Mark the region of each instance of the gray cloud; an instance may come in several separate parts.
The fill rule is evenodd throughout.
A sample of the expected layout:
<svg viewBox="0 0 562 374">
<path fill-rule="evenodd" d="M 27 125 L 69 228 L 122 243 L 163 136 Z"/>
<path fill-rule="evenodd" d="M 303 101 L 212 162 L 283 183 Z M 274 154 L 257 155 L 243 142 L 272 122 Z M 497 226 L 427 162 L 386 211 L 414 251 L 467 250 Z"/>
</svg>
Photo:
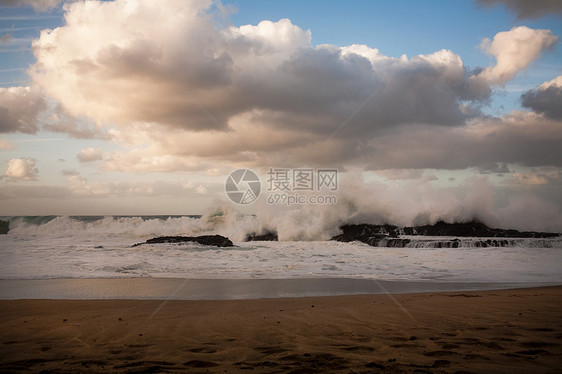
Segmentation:
<svg viewBox="0 0 562 374">
<path fill-rule="evenodd" d="M 38 116 L 42 111 L 46 109 L 46 103 L 42 95 L 29 87 L 12 87 L 8 88 L 0 88 L 0 133 L 16 132 L 31 133 L 36 133 L 39 127 L 38 122 Z"/>
<path fill-rule="evenodd" d="M 559 76 L 552 81 L 530 90 L 521 95 L 522 105 L 535 111 L 543 114 L 552 119 L 562 120 L 562 76 Z"/>
<path fill-rule="evenodd" d="M 56 7 L 65 0 L 0 0 L 0 5 L 16 7 L 17 6 L 31 6 L 36 11 L 47 11 L 52 9 Z"/>
<path fill-rule="evenodd" d="M 554 165 L 562 168 L 562 156 L 559 151 L 562 147 L 562 131 L 560 131 L 560 122 L 546 119 L 534 113 L 515 112 L 501 119 L 492 119 L 476 120 L 467 127 L 437 130 L 430 127 L 404 128 L 400 131 L 393 132 L 373 140 L 368 145 L 371 149 L 372 158 L 371 169 L 388 168 L 417 168 L 460 169 L 474 167 L 492 172 L 506 172 L 502 164 L 517 164 L 529 166 Z"/>
<path fill-rule="evenodd" d="M 63 176 L 76 176 L 80 174 L 77 170 L 73 169 L 64 169 L 60 171 Z"/>
<path fill-rule="evenodd" d="M 476 3 L 480 6 L 487 7 L 491 7 L 503 4 L 507 9 L 516 14 L 518 20 L 529 19 L 535 19 L 546 15 L 553 14 L 558 16 L 562 16 L 562 3 L 558 0 L 476 0 Z"/>
</svg>

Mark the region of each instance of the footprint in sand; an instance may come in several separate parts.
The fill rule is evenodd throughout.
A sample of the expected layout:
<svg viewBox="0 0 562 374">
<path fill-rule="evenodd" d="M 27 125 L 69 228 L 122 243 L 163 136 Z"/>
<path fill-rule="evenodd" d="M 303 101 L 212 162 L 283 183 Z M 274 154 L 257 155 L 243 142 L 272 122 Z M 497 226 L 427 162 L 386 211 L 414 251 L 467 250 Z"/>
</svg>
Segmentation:
<svg viewBox="0 0 562 374">
<path fill-rule="evenodd" d="M 368 352 L 373 352 L 375 349 L 371 347 L 367 346 L 353 346 L 349 347 L 341 348 L 342 349 L 351 352 L 361 352 L 359 351 Z"/>
<path fill-rule="evenodd" d="M 459 353 L 451 351 L 445 350 L 441 350 L 437 351 L 434 351 L 422 353 L 426 356 L 431 357 L 443 357 L 448 356 L 459 355 Z"/>
<path fill-rule="evenodd" d="M 189 361 L 184 363 L 183 366 L 186 366 L 194 368 L 208 368 L 215 367 L 219 366 L 219 364 L 212 362 L 208 361 L 196 360 L 191 360 Z"/>
<path fill-rule="evenodd" d="M 188 350 L 189 352 L 196 353 L 207 353 L 209 354 L 218 352 L 217 351 L 217 349 L 210 347 L 196 347 L 198 348 L 193 348 Z"/>
</svg>

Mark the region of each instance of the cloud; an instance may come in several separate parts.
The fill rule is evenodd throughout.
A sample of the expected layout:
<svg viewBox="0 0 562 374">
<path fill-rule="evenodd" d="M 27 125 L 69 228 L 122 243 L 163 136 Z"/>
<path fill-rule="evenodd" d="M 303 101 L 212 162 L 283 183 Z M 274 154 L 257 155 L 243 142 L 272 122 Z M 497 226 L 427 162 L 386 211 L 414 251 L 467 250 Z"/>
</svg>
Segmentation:
<svg viewBox="0 0 562 374">
<path fill-rule="evenodd" d="M 483 164 L 479 165 L 476 169 L 479 173 L 484 174 L 489 174 L 493 173 L 500 174 L 506 174 L 510 173 L 509 167 L 508 164 L 499 162 L 491 162 L 488 164 Z"/>
<path fill-rule="evenodd" d="M 38 169 L 35 166 L 36 160 L 33 158 L 19 158 L 15 159 L 10 159 L 8 162 L 8 167 L 4 173 L 3 177 L 8 180 L 12 180 L 33 181 L 37 180 Z"/>
<path fill-rule="evenodd" d="M 16 7 L 14 6 L 31 6 L 36 11 L 42 12 L 50 10 L 56 7 L 65 0 L 0 0 L 0 5 Z"/>
<path fill-rule="evenodd" d="M 184 197 L 207 193 L 205 187 L 201 186 L 194 189 L 192 183 L 186 183 L 182 180 L 168 181 L 143 181 L 139 182 L 121 181 L 116 182 L 92 181 L 77 174 L 75 175 L 69 175 L 67 179 L 67 187 L 73 196 L 106 198 L 112 196 L 133 196 L 152 197 L 169 196 Z"/>
<path fill-rule="evenodd" d="M 558 170 L 546 170 L 534 172 L 520 173 L 514 173 L 512 177 L 516 178 L 519 183 L 526 185 L 535 185 L 558 184 L 556 185 L 562 184 L 562 170 Z"/>
<path fill-rule="evenodd" d="M 13 39 L 13 35 L 10 33 L 5 33 L 7 34 L 3 34 L 0 38 L 0 45 L 7 44 Z"/>
<path fill-rule="evenodd" d="M 0 137 L 0 150 L 10 150 L 15 148 L 15 145 L 11 142 L 7 140 L 1 139 Z"/>
<path fill-rule="evenodd" d="M 552 119 L 562 120 L 562 74 L 554 79 L 524 93 L 521 97 L 523 106 L 531 109 L 536 112 L 542 113 L 546 116 Z"/>
<path fill-rule="evenodd" d="M 195 190 L 196 193 L 201 194 L 203 195 L 208 193 L 208 189 L 204 186 L 203 185 L 199 185 Z"/>
<path fill-rule="evenodd" d="M 63 176 L 76 176 L 80 174 L 77 170 L 73 169 L 64 169 L 60 171 Z"/>
<path fill-rule="evenodd" d="M 102 152 L 100 148 L 94 148 L 90 147 L 80 151 L 80 152 L 77 156 L 79 162 L 84 163 L 91 162 L 99 160 L 102 160 Z"/>
<path fill-rule="evenodd" d="M 20 207 L 31 199 L 42 198 L 53 198 L 57 199 L 68 198 L 70 194 L 68 188 L 61 186 L 29 185 L 14 184 L 4 184 L 0 186 L 0 199 L 7 200 L 3 202 L 3 208 L 15 203 L 16 208 L 22 208 Z M 30 212 L 36 212 L 37 207 L 34 202 Z M 16 213 L 20 211 L 20 209 L 15 209 Z M 60 207 L 60 200 L 58 204 Z"/>
<path fill-rule="evenodd" d="M 552 15 L 562 16 L 562 3 L 557 0 L 535 0 L 531 1 L 527 0 L 477 0 L 476 3 L 480 6 L 491 7 L 502 4 L 509 10 L 517 15 L 517 20 L 530 19 L 535 19 L 547 15 Z"/>
<path fill-rule="evenodd" d="M 0 87 L 0 133 L 17 132 L 29 133 L 33 134 L 37 132 L 38 128 L 38 117 L 41 112 L 46 109 L 46 104 L 43 96 L 33 89 L 29 87 L 16 87 L 4 88 Z"/>
<path fill-rule="evenodd" d="M 93 138 L 104 139 L 108 140 L 108 135 L 103 126 L 98 126 L 90 120 L 86 118 L 77 118 L 69 115 L 59 104 L 54 107 L 46 117 L 42 125 L 42 129 L 49 131 L 60 133 L 64 133 L 74 138 L 83 139 L 89 139 Z"/>
<path fill-rule="evenodd" d="M 206 163 L 192 158 L 179 155 L 168 154 L 162 149 L 155 147 L 146 149 L 137 149 L 125 151 L 117 151 L 108 154 L 101 167 L 105 170 L 110 171 L 117 171 L 133 173 L 138 172 L 179 172 L 198 171 L 205 170 L 212 167 Z"/>
<path fill-rule="evenodd" d="M 520 71 L 527 68 L 534 61 L 539 58 L 543 52 L 553 47 L 559 38 L 549 30 L 539 30 L 531 29 L 525 26 L 513 27 L 510 31 L 497 33 L 492 40 L 487 38 L 483 40 L 481 47 L 485 52 L 495 57 L 497 62 L 495 66 L 486 68 L 472 79 L 481 79 L 492 84 L 504 84 L 510 80 Z"/>
<path fill-rule="evenodd" d="M 467 73 L 460 57 L 448 50 L 406 58 L 393 58 L 382 55 L 375 49 L 360 45 L 341 47 L 325 45 L 315 47 L 311 45 L 311 33 L 300 28 L 286 19 L 276 22 L 264 21 L 255 26 L 249 25 L 218 30 L 207 11 L 210 1 L 187 2 L 170 0 L 164 8 L 153 2 L 141 1 L 125 10 L 126 2 L 117 1 L 110 3 L 75 3 L 67 7 L 65 26 L 52 30 L 44 30 L 32 47 L 38 62 L 29 70 L 33 78 L 50 96 L 60 101 L 65 111 L 74 116 L 86 116 L 99 123 L 111 123 L 123 129 L 142 122 L 151 131 L 166 131 L 171 128 L 194 132 L 215 132 L 231 128 L 233 119 L 244 117 L 260 126 L 273 126 L 282 131 L 294 131 L 327 134 L 337 128 L 354 110 L 361 107 L 360 113 L 353 118 L 356 135 L 382 127 L 407 122 L 459 125 L 472 114 L 458 103 L 462 99 L 482 99 L 470 96 L 466 86 Z"/>
<path fill-rule="evenodd" d="M 562 138 L 561 123 L 532 112 L 517 111 L 506 115 L 502 118 L 488 118 L 476 119 L 466 126 L 458 128 L 448 128 L 437 131 L 431 127 L 415 127 L 401 128 L 400 131 L 390 132 L 367 142 L 364 146 L 370 150 L 371 158 L 371 169 L 405 168 L 463 169 L 476 166 L 480 171 L 503 172 L 507 171 L 504 164 L 517 164 L 531 166 L 552 165 L 562 168 L 562 157 L 559 150 L 562 146 Z"/>
<path fill-rule="evenodd" d="M 169 0 L 165 8 L 153 1 L 76 2 L 65 7 L 65 25 L 53 30 L 44 30 L 32 46 L 37 61 L 29 71 L 34 83 L 60 104 L 61 116 L 45 128 L 78 136 L 101 136 L 123 146 L 123 151 L 80 153 L 83 160 L 100 160 L 100 170 L 132 172 L 187 172 L 214 170 L 218 165 L 256 167 L 313 165 L 339 167 L 350 165 L 371 169 L 478 168 L 484 172 L 505 170 L 502 165 L 516 163 L 527 165 L 561 165 L 558 149 L 562 144 L 560 123 L 539 114 L 514 112 L 501 118 L 486 118 L 478 109 L 490 96 L 494 86 L 504 84 L 528 66 L 558 40 L 550 31 L 518 27 L 499 33 L 484 43 L 484 50 L 496 58 L 496 65 L 469 71 L 459 55 L 447 49 L 424 55 L 389 57 L 366 45 L 311 45 L 311 31 L 302 29 L 287 19 L 237 27 L 220 28 L 215 20 L 210 0 L 187 1 Z M 63 116 L 83 119 L 87 125 L 79 125 L 80 121 L 63 120 Z"/>
</svg>

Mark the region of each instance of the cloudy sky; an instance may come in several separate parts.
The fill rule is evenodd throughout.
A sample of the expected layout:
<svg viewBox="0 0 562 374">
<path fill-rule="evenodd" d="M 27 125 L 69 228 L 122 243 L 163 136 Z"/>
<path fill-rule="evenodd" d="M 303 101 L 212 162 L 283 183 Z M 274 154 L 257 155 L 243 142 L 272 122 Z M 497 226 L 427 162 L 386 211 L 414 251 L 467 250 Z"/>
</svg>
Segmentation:
<svg viewBox="0 0 562 374">
<path fill-rule="evenodd" d="M 223 186 L 228 174 L 236 168 L 251 168 L 265 179 L 268 168 L 338 168 L 341 178 L 340 193 L 362 198 L 356 204 L 383 197 L 389 210 L 407 200 L 415 215 L 475 211 L 474 215 L 500 225 L 520 228 L 562 230 L 562 5 L 557 1 L 484 0 L 448 1 L 276 1 L 224 0 L 110 1 L 0 0 L 0 215 L 87 214 L 199 214 L 226 198 Z M 455 200 L 445 208 L 435 208 L 449 198 Z"/>
</svg>

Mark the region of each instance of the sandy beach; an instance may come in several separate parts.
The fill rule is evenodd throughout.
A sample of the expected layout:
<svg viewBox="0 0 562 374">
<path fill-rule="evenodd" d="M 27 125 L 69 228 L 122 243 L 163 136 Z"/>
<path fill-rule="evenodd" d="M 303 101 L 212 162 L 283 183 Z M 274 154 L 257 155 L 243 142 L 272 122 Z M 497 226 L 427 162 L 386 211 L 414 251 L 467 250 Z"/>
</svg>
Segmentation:
<svg viewBox="0 0 562 374">
<path fill-rule="evenodd" d="M 550 373 L 559 372 L 562 362 L 562 287 L 544 287 L 529 289 L 389 295 L 372 295 L 208 301 L 176 300 L 1 300 L 1 337 L 0 372 L 193 372 L 315 373 L 424 372 Z"/>
</svg>

